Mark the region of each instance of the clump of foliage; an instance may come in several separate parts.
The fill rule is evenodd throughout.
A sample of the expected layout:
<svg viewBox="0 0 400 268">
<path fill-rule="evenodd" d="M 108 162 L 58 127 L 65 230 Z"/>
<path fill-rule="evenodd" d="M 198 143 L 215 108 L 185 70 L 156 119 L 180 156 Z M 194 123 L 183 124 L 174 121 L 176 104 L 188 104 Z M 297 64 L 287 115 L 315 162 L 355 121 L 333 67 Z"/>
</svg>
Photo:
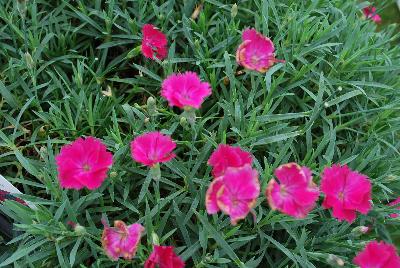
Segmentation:
<svg viewBox="0 0 400 268">
<path fill-rule="evenodd" d="M 190 18 L 198 2 L 177 0 L 159 1 L 140 0 L 22 1 L 0 0 L 0 172 L 24 192 L 24 199 L 34 202 L 38 208 L 34 211 L 10 200 L 1 204 L 0 209 L 14 220 L 19 235 L 8 244 L 0 242 L 0 266 L 33 267 L 115 267 L 116 263 L 109 260 L 101 248 L 102 218 L 142 223 L 147 233 L 133 261 L 119 260 L 120 267 L 143 265 L 155 241 L 173 246 L 190 267 L 327 267 L 338 256 L 350 267 L 356 253 L 371 239 L 383 240 L 395 244 L 399 242 L 399 219 L 387 217 L 397 210 L 386 205 L 400 195 L 399 129 L 400 85 L 400 57 L 399 34 L 391 24 L 378 32 L 373 22 L 363 19 L 361 10 L 368 2 L 332 0 L 260 0 L 238 1 L 236 14 L 232 1 L 205 0 L 197 18 Z M 359 216 L 353 224 L 336 220 L 319 205 L 306 219 L 298 220 L 271 210 L 262 194 L 257 201 L 255 222 L 250 216 L 233 228 L 225 215 L 208 216 L 205 210 L 205 192 L 212 178 L 206 159 L 219 143 L 238 144 L 255 155 L 254 167 L 259 171 L 262 192 L 272 177 L 273 170 L 281 164 L 294 161 L 310 167 L 317 175 L 327 165 L 342 163 L 369 176 L 373 184 L 373 212 Z M 61 146 L 87 134 L 102 139 L 114 155 L 114 164 L 108 178 L 97 191 L 61 190 L 54 160 Z M 189 126 L 160 96 L 161 81 L 170 73 L 193 70 L 211 84 L 213 91 L 197 114 L 196 124 Z M 147 170 L 131 160 L 129 143 L 137 134 L 161 129 L 172 136 L 177 143 L 177 157 L 162 167 L 162 177 L 157 182 L 147 175 Z M 277 57 L 286 61 L 271 68 L 264 74 L 243 71 L 235 62 L 235 53 L 245 27 L 253 27 L 271 38 L 275 45 Z M 171 47 L 164 61 L 151 61 L 140 54 L 141 25 L 151 22 L 167 34 Z M 371 232 L 361 235 L 352 230 L 358 226 L 369 226 Z M 156 101 L 155 107 L 147 107 L 147 100 L 151 95 Z M 69 221 L 80 224 L 72 228 Z"/>
</svg>

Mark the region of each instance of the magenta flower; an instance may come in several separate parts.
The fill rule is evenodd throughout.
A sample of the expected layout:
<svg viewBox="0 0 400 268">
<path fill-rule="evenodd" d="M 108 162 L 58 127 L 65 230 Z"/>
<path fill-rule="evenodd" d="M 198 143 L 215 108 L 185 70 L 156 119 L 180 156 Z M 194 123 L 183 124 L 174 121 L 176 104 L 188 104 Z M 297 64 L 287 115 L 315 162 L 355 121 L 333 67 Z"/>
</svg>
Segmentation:
<svg viewBox="0 0 400 268">
<path fill-rule="evenodd" d="M 131 144 L 131 148 L 132 158 L 136 161 L 150 167 L 152 167 L 159 163 L 169 162 L 173 158 L 176 156 L 173 151 L 176 147 L 176 143 L 168 135 L 164 135 L 159 132 L 149 132 L 135 138 Z"/>
<path fill-rule="evenodd" d="M 165 34 L 160 31 L 154 27 L 154 25 L 149 24 L 145 24 L 142 29 L 143 35 L 141 49 L 144 56 L 150 59 L 154 59 L 154 56 L 160 60 L 164 59 L 167 55 L 167 46 L 168 42 Z"/>
<path fill-rule="evenodd" d="M 212 91 L 210 84 L 206 82 L 202 82 L 197 74 L 189 71 L 182 74 L 173 74 L 169 76 L 163 81 L 161 95 L 168 101 L 170 106 L 175 106 L 181 108 L 193 108 L 198 109 L 201 105 L 206 97 L 210 96 Z"/>
<path fill-rule="evenodd" d="M 96 189 L 101 186 L 101 185 L 107 176 L 108 171 L 112 165 L 112 159 L 113 157 L 111 153 L 107 151 L 106 146 L 98 139 L 91 137 L 87 137 L 86 139 L 80 138 L 68 145 L 62 146 L 60 153 L 56 158 L 56 162 L 60 184 L 62 188 L 76 189 L 78 190 L 86 187 L 91 190 Z"/>
<path fill-rule="evenodd" d="M 149 257 L 146 261 L 144 265 L 144 268 L 157 268 L 155 267 L 162 268 L 184 268 L 185 264 L 181 258 L 175 254 L 174 249 L 172 246 L 161 246 L 155 245 L 153 251 Z"/>
<path fill-rule="evenodd" d="M 221 210 L 226 214 L 230 216 L 232 225 L 235 225 L 240 219 L 244 219 L 253 207 L 260 192 L 260 188 L 257 171 L 251 168 L 252 167 L 248 164 L 240 168 L 228 167 L 223 175 L 215 179 L 210 185 L 206 194 L 206 209 L 209 214 L 215 214 Z"/>
<path fill-rule="evenodd" d="M 265 72 L 277 62 L 284 62 L 283 60 L 279 60 L 275 58 L 275 50 L 273 42 L 269 38 L 264 36 L 260 33 L 253 29 L 247 29 L 243 31 L 242 38 L 243 42 L 239 46 L 236 53 L 236 57 L 237 63 L 250 70 L 254 70 L 263 73 Z"/>
<path fill-rule="evenodd" d="M 333 216 L 340 221 L 345 220 L 351 223 L 356 219 L 356 211 L 366 215 L 371 209 L 371 183 L 367 176 L 351 170 L 346 166 L 334 165 L 331 167 L 325 168 L 322 174 L 321 187 L 322 192 L 326 195 L 322 205 L 325 209 L 333 208 Z"/>
<path fill-rule="evenodd" d="M 397 199 L 393 201 L 388 204 L 390 206 L 396 206 L 400 204 L 400 197 L 397 198 Z M 400 214 L 398 213 L 393 213 L 389 215 L 391 218 L 395 218 L 399 217 Z M 398 207 L 396 208 L 400 210 L 400 207 Z"/>
<path fill-rule="evenodd" d="M 366 18 L 369 19 L 373 20 L 374 22 L 379 23 L 381 22 L 381 18 L 376 12 L 376 7 L 370 6 L 369 7 L 365 7 L 363 10 L 363 12 Z"/>
<path fill-rule="evenodd" d="M 270 206 L 273 210 L 277 209 L 283 213 L 298 218 L 305 218 L 311 210 L 315 207 L 315 204 L 319 196 L 319 188 L 313 183 L 311 171 L 306 167 L 302 167 L 295 163 L 290 163 L 288 164 L 282 165 L 275 170 L 275 175 L 278 180 L 278 182 L 274 179 L 270 180 L 266 192 L 267 199 Z"/>
<path fill-rule="evenodd" d="M 361 268 L 395 268 L 400 267 L 400 258 L 396 250 L 395 246 L 384 242 L 370 241 L 366 246 L 364 250 L 358 253 L 358 255 L 354 258 L 353 262 Z"/>
<path fill-rule="evenodd" d="M 213 167 L 212 174 L 215 178 L 223 175 L 225 171 L 228 167 L 241 167 L 247 164 L 252 164 L 252 156 L 250 153 L 243 150 L 239 147 L 229 146 L 231 145 L 220 144 L 216 150 L 212 153 L 208 161 L 208 164 Z"/>
<path fill-rule="evenodd" d="M 123 221 L 118 220 L 114 222 L 114 227 L 105 226 L 103 232 L 101 242 L 102 240 L 102 246 L 109 258 L 116 261 L 121 257 L 128 260 L 133 258 L 136 254 L 137 248 L 140 242 L 141 236 L 144 231 L 144 227 L 138 223 L 127 226 Z"/>
</svg>

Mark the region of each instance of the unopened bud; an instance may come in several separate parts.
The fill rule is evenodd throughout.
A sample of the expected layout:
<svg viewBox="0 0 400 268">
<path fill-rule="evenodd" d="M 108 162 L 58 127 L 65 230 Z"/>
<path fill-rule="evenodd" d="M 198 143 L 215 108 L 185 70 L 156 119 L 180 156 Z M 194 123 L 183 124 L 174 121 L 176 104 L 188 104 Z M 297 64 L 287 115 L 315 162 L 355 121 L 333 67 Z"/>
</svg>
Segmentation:
<svg viewBox="0 0 400 268">
<path fill-rule="evenodd" d="M 340 267 L 344 266 L 345 263 L 344 260 L 337 256 L 332 254 L 329 254 L 328 258 L 327 259 L 327 263 L 333 266 L 340 266 Z"/>
<path fill-rule="evenodd" d="M 35 63 L 32 57 L 29 52 L 25 52 L 24 56 L 26 64 L 29 69 L 33 69 L 35 67 Z"/>
<path fill-rule="evenodd" d="M 86 231 L 85 227 L 81 226 L 80 224 L 76 224 L 74 228 L 74 232 L 79 235 L 81 235 L 85 233 L 86 233 Z"/>
<path fill-rule="evenodd" d="M 159 239 L 158 235 L 154 232 L 152 232 L 152 236 L 151 234 L 153 244 L 155 245 L 159 245 Z"/>
<path fill-rule="evenodd" d="M 364 234 L 369 233 L 367 232 L 371 229 L 369 227 L 365 226 L 360 226 L 353 228 L 351 232 L 352 234 L 356 236 L 360 236 Z"/>
<path fill-rule="evenodd" d="M 146 124 L 150 122 L 150 118 L 146 117 L 144 120 L 145 125 Z"/>
<path fill-rule="evenodd" d="M 327 108 L 329 107 L 329 103 L 328 102 L 324 102 L 324 107 Z"/>
<path fill-rule="evenodd" d="M 112 178 L 116 178 L 118 175 L 118 173 L 114 171 L 113 170 L 110 174 L 111 179 Z"/>
<path fill-rule="evenodd" d="M 180 124 L 182 127 L 186 127 L 187 125 L 187 121 L 186 117 L 181 117 L 180 120 Z"/>
<path fill-rule="evenodd" d="M 238 12 L 238 7 L 236 3 L 232 5 L 231 12 L 231 17 L 234 18 L 237 16 Z"/>
<path fill-rule="evenodd" d="M 338 91 L 342 91 L 343 89 L 340 85 L 338 88 Z"/>
<path fill-rule="evenodd" d="M 153 97 L 149 97 L 147 100 L 147 110 L 149 115 L 151 116 L 155 116 L 157 114 L 157 110 L 156 101 Z"/>
</svg>

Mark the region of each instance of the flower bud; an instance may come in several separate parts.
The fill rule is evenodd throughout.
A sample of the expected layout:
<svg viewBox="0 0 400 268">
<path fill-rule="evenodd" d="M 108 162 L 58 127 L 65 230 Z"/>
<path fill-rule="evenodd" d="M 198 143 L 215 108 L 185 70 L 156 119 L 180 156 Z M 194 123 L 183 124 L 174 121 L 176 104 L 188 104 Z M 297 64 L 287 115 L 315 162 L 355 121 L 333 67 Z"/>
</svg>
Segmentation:
<svg viewBox="0 0 400 268">
<path fill-rule="evenodd" d="M 76 224 L 74 228 L 74 232 L 79 235 L 82 235 L 86 233 L 86 231 L 85 227 L 81 226 L 80 224 Z"/>
<path fill-rule="evenodd" d="M 112 178 L 116 178 L 118 175 L 118 173 L 114 171 L 113 170 L 110 174 L 111 179 Z"/>
<path fill-rule="evenodd" d="M 181 117 L 180 120 L 180 124 L 182 127 L 186 127 L 187 125 L 187 121 L 186 117 Z"/>
<path fill-rule="evenodd" d="M 29 52 L 25 52 L 24 56 L 26 64 L 28 68 L 29 69 L 33 69 L 35 66 L 35 62 L 34 62 L 32 57 Z"/>
<path fill-rule="evenodd" d="M 329 254 L 328 258 L 327 259 L 327 263 L 333 266 L 340 266 L 340 267 L 344 266 L 345 263 L 344 260 L 337 256 L 332 254 Z"/>
<path fill-rule="evenodd" d="M 149 97 L 147 100 L 147 110 L 150 116 L 154 116 L 157 115 L 157 110 L 156 101 L 153 97 Z"/>
<path fill-rule="evenodd" d="M 357 237 L 362 235 L 368 233 L 368 232 L 370 229 L 369 227 L 365 226 L 358 226 L 354 228 L 353 228 L 351 232 L 354 236 L 358 236 Z"/>
<path fill-rule="evenodd" d="M 152 237 L 152 241 L 154 245 L 159 245 L 159 239 L 158 235 L 154 232 L 152 232 L 151 239 Z"/>
<path fill-rule="evenodd" d="M 238 7 L 236 3 L 232 5 L 231 12 L 231 17 L 234 18 L 237 16 L 238 12 Z"/>
</svg>

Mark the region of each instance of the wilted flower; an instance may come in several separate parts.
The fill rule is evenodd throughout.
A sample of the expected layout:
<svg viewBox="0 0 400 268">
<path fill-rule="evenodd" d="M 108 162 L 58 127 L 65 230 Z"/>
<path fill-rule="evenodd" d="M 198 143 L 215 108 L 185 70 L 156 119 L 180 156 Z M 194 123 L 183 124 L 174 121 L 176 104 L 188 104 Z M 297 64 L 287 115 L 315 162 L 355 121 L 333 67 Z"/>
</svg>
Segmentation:
<svg viewBox="0 0 400 268">
<path fill-rule="evenodd" d="M 381 18 L 376 12 L 376 7 L 372 6 L 368 6 L 363 9 L 363 12 L 366 18 L 369 19 L 373 20 L 374 22 L 379 23 L 381 22 Z"/>
<path fill-rule="evenodd" d="M 364 250 L 358 253 L 358 255 L 354 258 L 353 262 L 357 265 L 362 268 L 395 268 L 400 267 L 400 258 L 396 251 L 395 246 L 384 242 L 370 241 L 366 246 Z"/>
<path fill-rule="evenodd" d="M 274 179 L 270 180 L 266 192 L 267 199 L 269 204 L 272 209 L 276 209 L 288 215 L 298 218 L 304 218 L 315 206 L 315 204 L 319 196 L 319 188 L 313 183 L 311 171 L 306 167 L 302 167 L 295 163 L 290 163 L 288 164 L 282 165 L 275 170 L 275 174 L 277 181 Z"/>
<path fill-rule="evenodd" d="M 237 221 L 246 217 L 255 204 L 260 191 L 260 187 L 258 179 L 258 174 L 249 164 L 239 168 L 228 167 L 223 175 L 215 179 L 210 185 L 206 194 L 206 209 L 209 214 L 214 214 L 221 210 L 226 214 L 230 216 L 232 225 L 236 225 Z"/>
<path fill-rule="evenodd" d="M 108 152 L 105 145 L 98 139 L 91 137 L 87 137 L 86 139 L 80 138 L 68 145 L 62 146 L 60 153 L 56 158 L 56 162 L 57 166 L 59 179 L 61 187 L 73 189 L 81 189 L 85 187 L 91 190 L 99 188 L 107 176 L 107 173 L 112 164 L 112 154 Z"/>
<path fill-rule="evenodd" d="M 345 220 L 351 223 L 356 219 L 356 211 L 366 215 L 371 209 L 371 183 L 367 176 L 351 170 L 346 166 L 334 165 L 331 167 L 325 168 L 322 174 L 321 191 L 325 194 L 325 198 L 322 204 L 324 208 L 333 208 L 333 216 L 339 220 Z"/>
<path fill-rule="evenodd" d="M 237 167 L 235 168 L 241 167 L 247 164 L 252 164 L 252 156 L 250 153 L 243 150 L 239 147 L 229 146 L 231 145 L 220 144 L 216 150 L 212 153 L 208 161 L 208 164 L 213 167 L 212 173 L 214 177 L 218 177 L 224 174 L 225 170 L 229 167 Z"/>
<path fill-rule="evenodd" d="M 142 29 L 142 31 L 143 35 L 141 49 L 142 47 L 142 54 L 146 57 L 154 60 L 154 56 L 160 60 L 164 59 L 167 55 L 167 47 L 168 41 L 165 34 L 164 34 L 160 31 L 154 27 L 154 25 L 149 24 L 145 24 Z"/>
<path fill-rule="evenodd" d="M 172 152 L 176 147 L 176 143 L 168 135 L 164 135 L 159 132 L 149 132 L 135 138 L 131 144 L 131 148 L 132 158 L 136 161 L 150 167 L 152 167 L 158 163 L 168 162 L 176 155 Z"/>
<path fill-rule="evenodd" d="M 136 254 L 137 248 L 140 242 L 141 236 L 144 231 L 144 229 L 142 225 L 136 223 L 128 226 L 122 221 L 118 220 L 114 222 L 114 227 L 110 227 L 105 225 L 102 236 L 102 245 L 107 255 L 113 260 L 117 260 L 121 257 L 128 260 L 133 258 Z"/>
<path fill-rule="evenodd" d="M 146 261 L 144 265 L 144 268 L 156 268 L 154 267 L 163 268 L 181 268 L 185 267 L 185 264 L 181 258 L 175 254 L 174 249 L 172 246 L 161 246 L 155 245 L 153 251 L 149 257 Z"/>
<path fill-rule="evenodd" d="M 242 38 L 243 42 L 239 46 L 236 53 L 236 59 L 239 64 L 248 69 L 257 71 L 263 73 L 265 72 L 277 62 L 284 62 L 283 60 L 279 60 L 275 58 L 275 48 L 273 42 L 269 38 L 264 36 L 260 33 L 253 29 L 247 29 L 243 31 Z"/>
<path fill-rule="evenodd" d="M 206 82 L 202 82 L 197 74 L 189 71 L 182 74 L 173 74 L 169 76 L 163 81 L 161 94 L 168 102 L 170 106 L 175 106 L 181 108 L 193 108 L 198 109 L 201 105 L 206 97 L 210 96 L 212 91 L 210 84 Z"/>
</svg>

